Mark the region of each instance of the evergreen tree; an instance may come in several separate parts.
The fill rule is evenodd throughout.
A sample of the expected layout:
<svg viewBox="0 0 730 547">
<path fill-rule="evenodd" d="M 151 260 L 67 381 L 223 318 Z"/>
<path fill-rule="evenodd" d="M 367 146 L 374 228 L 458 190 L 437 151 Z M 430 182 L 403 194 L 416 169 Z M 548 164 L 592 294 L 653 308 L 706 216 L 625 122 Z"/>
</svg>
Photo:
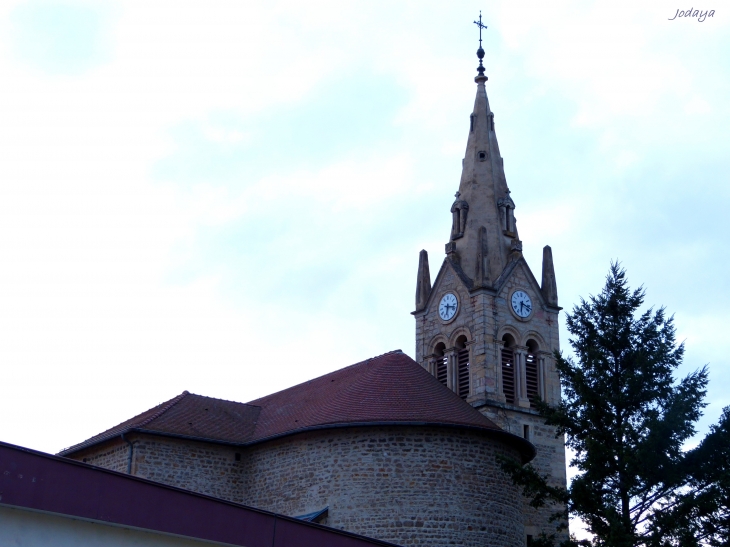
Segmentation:
<svg viewBox="0 0 730 547">
<path fill-rule="evenodd" d="M 689 480 L 686 488 L 679 492 L 673 504 L 669 504 L 652 522 L 652 546 L 661 547 L 676 545 L 687 547 L 709 546 L 714 547 L 724 546 L 730 544 L 730 407 L 726 407 L 718 424 L 712 426 L 711 430 L 699 446 L 688 453 L 685 459 Z"/>
<path fill-rule="evenodd" d="M 579 543 L 604 547 L 664 546 L 684 544 L 683 540 L 701 530 L 724 528 L 727 539 L 727 495 L 724 506 L 719 501 L 719 472 L 708 464 L 708 457 L 724 457 L 724 470 L 728 468 L 730 418 L 726 417 L 696 450 L 685 452 L 683 446 L 695 433 L 694 425 L 701 415 L 708 371 L 704 367 L 676 382 L 674 374 L 682 361 L 684 346 L 676 343 L 673 322 L 663 308 L 639 312 L 644 300 L 644 289 L 630 290 L 623 269 L 617 264 L 612 264 L 602 292 L 577 305 L 566 320 L 575 359 L 556 353 L 556 365 L 561 375 L 563 394 L 562 403 L 555 408 L 539 401 L 538 407 L 547 424 L 556 426 L 574 453 L 571 463 L 578 472 L 567 490 L 552 485 L 531 466 L 503 460 L 503 466 L 536 508 L 551 503 L 566 510 L 556 513 L 556 520 L 566 524 L 568 513 L 583 520 L 594 537 L 593 541 Z M 554 535 L 536 540 L 535 545 L 553 543 Z M 577 545 L 574 540 L 566 540 L 562 545 Z"/>
</svg>

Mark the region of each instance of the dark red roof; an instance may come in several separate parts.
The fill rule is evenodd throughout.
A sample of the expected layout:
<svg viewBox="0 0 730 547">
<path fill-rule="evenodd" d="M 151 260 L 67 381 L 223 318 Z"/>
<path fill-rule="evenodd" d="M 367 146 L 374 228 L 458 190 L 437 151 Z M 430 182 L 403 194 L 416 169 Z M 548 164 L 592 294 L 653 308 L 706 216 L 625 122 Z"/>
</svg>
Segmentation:
<svg viewBox="0 0 730 547">
<path fill-rule="evenodd" d="M 421 423 L 457 425 L 496 430 L 501 429 L 439 382 L 421 366 L 402 352 L 395 351 L 353 365 L 248 403 L 261 408 L 253 439 L 259 440 L 276 436 L 302 429 L 345 424 L 390 423 Z"/>
<path fill-rule="evenodd" d="M 131 431 L 142 431 L 188 437 L 235 444 L 242 444 L 252 437 L 260 407 L 192 394 L 186 391 L 180 395 L 87 440 L 62 451 L 59 455 L 67 455 L 116 437 Z"/>
<path fill-rule="evenodd" d="M 128 527 L 231 545 L 250 547 L 351 547 L 396 547 L 385 542 L 246 506 L 63 458 L 0 442 L 0 490 L 3 506 L 88 520 L 99 523 Z"/>
<path fill-rule="evenodd" d="M 239 445 L 251 444 L 275 437 L 311 429 L 372 424 L 426 424 L 473 428 L 505 434 L 499 427 L 444 386 L 412 359 L 398 350 L 350 366 L 245 404 L 206 397 L 186 392 L 90 439 L 62 451 L 60 455 L 68 455 L 131 431 L 157 433 Z"/>
</svg>

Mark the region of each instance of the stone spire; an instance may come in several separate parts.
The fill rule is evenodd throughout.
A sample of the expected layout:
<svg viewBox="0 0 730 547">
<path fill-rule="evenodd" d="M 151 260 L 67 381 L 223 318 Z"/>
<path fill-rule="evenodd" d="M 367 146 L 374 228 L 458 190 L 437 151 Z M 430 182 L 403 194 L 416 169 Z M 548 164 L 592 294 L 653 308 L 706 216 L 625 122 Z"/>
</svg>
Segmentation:
<svg viewBox="0 0 730 547">
<path fill-rule="evenodd" d="M 426 250 L 421 250 L 419 257 L 419 263 L 417 279 L 416 298 L 416 311 L 422 310 L 426 306 L 431 290 L 431 282 L 429 268 L 428 255 Z"/>
<path fill-rule="evenodd" d="M 557 285 L 554 270 L 551 246 L 545 246 L 543 250 L 542 279 L 541 291 L 547 303 L 553 306 L 558 306 Z"/>
<path fill-rule="evenodd" d="M 491 286 L 510 261 L 521 255 L 521 244 L 518 237 L 514 214 L 515 205 L 508 189 L 495 131 L 494 115 L 490 108 L 485 86 L 487 80 L 482 63 L 484 52 L 480 45 L 477 54 L 479 61 L 478 74 L 475 78 L 477 89 L 473 112 L 470 118 L 468 139 L 457 200 L 452 207 L 453 221 L 450 241 L 446 251 L 459 262 L 464 273 L 478 286 Z M 459 228 L 455 227 L 458 218 Z"/>
</svg>

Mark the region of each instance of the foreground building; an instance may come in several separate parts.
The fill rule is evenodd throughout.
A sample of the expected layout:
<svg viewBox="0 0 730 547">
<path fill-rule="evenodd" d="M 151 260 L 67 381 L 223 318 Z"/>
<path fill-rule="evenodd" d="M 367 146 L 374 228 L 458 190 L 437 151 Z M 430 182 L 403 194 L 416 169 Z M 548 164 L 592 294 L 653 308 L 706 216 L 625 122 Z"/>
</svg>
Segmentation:
<svg viewBox="0 0 730 547">
<path fill-rule="evenodd" d="M 250 547 L 395 547 L 390 544 L 229 502 L 24 448 L 0 442 L 0 545 L 30 547 L 86 547 L 201 547 L 225 545 Z"/>
<path fill-rule="evenodd" d="M 416 361 L 397 350 L 245 404 L 185 393 L 61 453 L 68 458 L 293 517 L 306 516 L 331 527 L 402 545 L 519 547 L 543 531 L 552 532 L 548 510 L 537 511 L 529 507 L 499 465 L 499 456 L 534 462 L 557 485 L 565 485 L 565 455 L 563 441 L 539 419 L 533 403 L 538 397 L 555 404 L 560 398 L 560 384 L 551 353 L 559 348 L 557 291 L 550 247 L 545 247 L 540 284 L 525 261 L 495 131 L 494 116 L 488 104 L 480 46 L 476 102 L 469 120 L 469 133 L 460 186 L 450 210 L 452 225 L 443 262 L 432 287 L 427 253 L 421 252 L 416 291 Z"/>
<path fill-rule="evenodd" d="M 522 438 L 504 431 L 443 385 L 405 354 L 397 350 L 246 404 L 185 393 L 99 435 L 60 453 L 66 457 L 288 516 L 319 515 L 321 524 L 401 545 L 470 545 L 521 546 L 525 542 L 520 494 L 499 468 L 498 454 L 528 462 L 534 455 L 534 447 Z"/>
</svg>

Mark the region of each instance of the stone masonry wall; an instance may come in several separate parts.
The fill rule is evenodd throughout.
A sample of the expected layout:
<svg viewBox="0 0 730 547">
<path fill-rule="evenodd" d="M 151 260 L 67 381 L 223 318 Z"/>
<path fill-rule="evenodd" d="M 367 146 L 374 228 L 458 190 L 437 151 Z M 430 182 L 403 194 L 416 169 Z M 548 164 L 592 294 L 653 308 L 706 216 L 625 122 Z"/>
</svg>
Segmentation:
<svg viewBox="0 0 730 547">
<path fill-rule="evenodd" d="M 127 437 L 134 445 L 131 474 L 143 478 L 236 502 L 243 503 L 243 493 L 244 449 L 215 444 L 146 435 L 132 434 Z M 94 465 L 126 473 L 129 446 L 125 443 L 112 446 L 104 445 L 74 455 L 73 459 L 81 460 Z M 236 461 L 236 453 L 241 454 L 241 459 Z"/>
<path fill-rule="evenodd" d="M 563 437 L 555 438 L 555 427 L 545 425 L 544 420 L 535 411 L 507 412 L 491 406 L 486 406 L 479 409 L 489 418 L 502 426 L 505 430 L 517 435 L 523 435 L 524 425 L 529 425 L 529 439 L 536 448 L 536 458 L 530 463 L 542 474 L 550 475 L 552 484 L 556 486 L 566 486 L 566 476 L 564 442 Z M 534 537 L 538 536 L 541 532 L 555 533 L 556 523 L 550 523 L 550 517 L 561 508 L 553 506 L 548 506 L 538 509 L 531 507 L 527 498 L 522 497 L 525 533 Z"/>
<path fill-rule="evenodd" d="M 406 546 L 441 546 L 450 544 L 465 546 L 516 547 L 524 545 L 524 532 L 522 522 L 522 502 L 516 489 L 498 467 L 496 456 L 502 454 L 518 457 L 517 451 L 482 433 L 446 428 L 392 427 L 356 428 L 313 432 L 285 438 L 252 447 L 246 456 L 248 471 L 245 504 L 293 516 L 329 507 L 327 525 Z"/>
<path fill-rule="evenodd" d="M 244 468 L 244 451 L 239 448 L 200 442 L 179 440 L 170 438 L 143 436 L 135 445 L 135 453 L 133 472 L 137 476 L 239 503 L 244 503 L 242 488 Z M 240 460 L 236 461 L 236 453 L 240 454 Z"/>
<path fill-rule="evenodd" d="M 95 466 L 126 473 L 128 464 L 129 450 L 129 445 L 120 439 L 116 439 L 108 443 L 74 455 L 72 458 Z"/>
<path fill-rule="evenodd" d="M 388 427 L 356 427 L 304 433 L 245 448 L 239 448 L 151 435 L 132 434 L 127 437 L 134 444 L 132 475 L 295 517 L 330 506 L 326 525 L 407 546 L 438 547 L 449 544 L 462 546 L 519 547 L 524 546 L 523 502 L 517 490 L 500 469 L 496 459 L 498 454 L 519 458 L 516 450 L 483 432 L 435 427 L 392 426 Z M 126 473 L 128 444 L 115 440 L 108 444 L 74 455 L 74 459 Z"/>
</svg>

